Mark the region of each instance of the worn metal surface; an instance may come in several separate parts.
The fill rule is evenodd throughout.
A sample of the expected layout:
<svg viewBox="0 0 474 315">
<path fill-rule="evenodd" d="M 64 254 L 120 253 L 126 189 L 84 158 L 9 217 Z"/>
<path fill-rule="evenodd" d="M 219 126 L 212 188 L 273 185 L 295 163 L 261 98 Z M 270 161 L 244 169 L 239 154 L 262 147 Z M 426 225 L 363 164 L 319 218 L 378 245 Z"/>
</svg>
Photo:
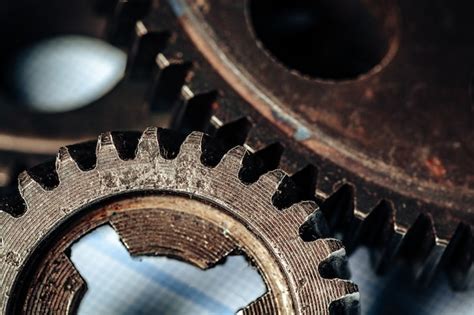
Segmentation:
<svg viewBox="0 0 474 315">
<path fill-rule="evenodd" d="M 138 128 L 156 122 L 152 110 L 174 107 L 174 127 L 189 130 L 202 130 L 222 136 L 224 147 L 241 144 L 255 153 L 270 148 L 264 158 L 293 175 L 299 187 L 298 200 L 313 199 L 318 202 L 333 228 L 345 231 L 345 243 L 351 251 L 360 243 L 378 248 L 379 252 L 378 269 L 383 270 L 399 257 L 414 264 L 416 277 L 428 280 L 440 268 L 447 269 L 457 287 L 465 287 L 473 259 L 473 222 L 472 160 L 473 127 L 471 62 L 469 55 L 473 51 L 469 1 L 444 3 L 397 1 L 363 1 L 350 8 L 359 13 L 346 20 L 361 19 L 376 43 L 364 37 L 364 49 L 374 57 L 360 69 L 349 73 L 344 70 L 352 67 L 350 47 L 333 40 L 339 33 L 321 23 L 324 42 L 342 50 L 335 60 L 319 54 L 328 63 L 309 64 L 307 69 L 291 63 L 291 71 L 283 63 L 295 62 L 277 54 L 269 48 L 271 44 L 252 17 L 266 1 L 201 1 L 171 0 L 159 2 L 137 1 L 137 8 L 105 0 L 96 12 L 89 4 L 74 2 L 78 10 L 68 10 L 74 17 L 66 28 L 62 28 L 64 4 L 58 0 L 53 7 L 46 8 L 34 1 L 16 3 L 12 8 L 22 13 L 27 5 L 38 9 L 28 11 L 32 22 L 43 18 L 48 11 L 59 19 L 37 34 L 24 31 L 23 19 L 3 18 L 9 29 L 5 37 L 18 36 L 23 43 L 49 34 L 73 31 L 108 39 L 130 52 L 128 70 L 138 67 L 138 80 L 129 75 L 112 91 L 94 104 L 73 113 L 47 115 L 25 112 L 11 102 L 1 107 L 0 148 L 9 151 L 0 180 L 11 182 L 13 161 L 27 161 L 23 152 L 50 153 L 61 144 L 80 138 L 87 138 L 101 130 Z M 316 8 L 327 10 L 337 18 L 332 23 L 344 18 L 339 8 L 348 8 L 345 1 L 336 6 L 326 1 L 315 1 L 310 5 L 309 12 Z M 285 16 L 279 19 L 275 8 L 286 8 L 283 0 L 270 7 L 264 16 L 284 28 Z M 128 42 L 120 34 L 132 33 L 134 26 L 138 40 Z M 283 33 L 279 34 L 290 55 L 295 52 Z M 153 66 L 159 71 L 156 77 L 144 80 Z M 148 98 L 138 97 L 149 85 L 154 80 Z M 319 37 L 308 37 L 307 43 L 318 46 Z M 309 2 L 294 2 L 304 8 Z"/>
<path fill-rule="evenodd" d="M 357 74 L 338 77 L 306 73 L 284 65 L 258 36 L 250 7 L 264 4 L 256 1 L 198 1 L 177 0 L 169 2 L 184 31 L 177 31 L 177 40 L 162 53 L 166 57 L 193 61 L 193 74 L 183 89 L 184 109 L 178 119 L 182 128 L 202 128 L 207 131 L 231 125 L 239 118 L 247 117 L 250 127 L 233 129 L 244 137 L 246 146 L 257 151 L 279 141 L 284 147 L 281 166 L 291 173 L 296 173 L 310 163 L 316 167 L 311 185 L 319 199 L 324 200 L 331 196 L 333 210 L 327 211 L 337 226 L 347 231 L 346 244 L 351 246 L 361 242 L 381 248 L 382 256 L 379 265 L 382 270 L 398 255 L 417 263 L 415 275 L 428 279 L 441 266 L 457 276 L 457 287 L 465 287 L 466 275 L 471 269 L 474 213 L 472 140 L 474 136 L 472 102 L 472 53 L 474 49 L 471 20 L 466 12 L 472 11 L 472 4 L 467 1 L 444 3 L 397 1 L 364 1 L 355 6 L 371 16 L 386 44 L 384 52 L 372 66 Z M 277 31 L 285 26 L 284 8 L 294 5 L 283 1 L 267 8 L 264 19 L 274 19 Z M 345 11 L 324 1 L 312 3 L 296 1 L 295 7 L 319 6 L 342 19 Z M 400 248 L 410 248 L 409 242 L 415 242 L 423 249 L 422 254 Z M 211 121 L 207 124 L 189 121 L 188 116 Z M 273 15 L 275 7 L 282 8 L 281 19 Z M 198 116 L 198 108 L 208 110 L 211 114 Z M 164 7 L 159 13 L 166 21 L 167 11 Z M 214 98 L 206 99 L 211 91 L 219 91 Z M 318 37 L 306 38 L 317 46 Z M 333 31 L 330 25 L 322 25 L 329 34 Z M 285 40 L 283 32 L 272 36 Z M 449 247 L 446 252 L 436 246 Z M 289 55 L 294 47 L 287 45 Z M 341 2 L 342 8 L 349 3 Z"/>
<path fill-rule="evenodd" d="M 98 225 L 108 222 L 117 230 L 122 240 L 132 254 L 163 254 L 181 258 L 202 268 L 209 268 L 234 250 L 243 251 L 261 272 L 267 286 L 267 293 L 243 310 L 243 314 L 327 314 L 331 311 L 357 310 L 357 287 L 348 281 L 338 279 L 344 251 L 339 241 L 324 238 L 325 221 L 313 202 L 288 203 L 286 208 L 277 207 L 275 199 L 282 200 L 290 193 L 285 186 L 285 173 L 279 169 L 262 174 L 253 184 L 244 184 L 238 175 L 248 166 L 247 151 L 241 147 L 236 147 L 226 153 L 215 167 L 206 166 L 210 147 L 204 143 L 202 133 L 192 133 L 183 141 L 157 128 L 149 128 L 142 134 L 104 134 L 99 138 L 96 151 L 87 150 L 91 146 L 74 146 L 60 149 L 55 166 L 41 166 L 21 175 L 19 184 L 21 197 L 4 202 L 0 214 L 0 282 L 0 312 L 47 313 L 66 313 L 74 310 L 84 289 L 83 281 L 70 266 L 64 252 L 78 238 Z M 311 227 L 312 234 L 324 237 L 314 241 L 303 241 L 304 222 Z"/>
</svg>

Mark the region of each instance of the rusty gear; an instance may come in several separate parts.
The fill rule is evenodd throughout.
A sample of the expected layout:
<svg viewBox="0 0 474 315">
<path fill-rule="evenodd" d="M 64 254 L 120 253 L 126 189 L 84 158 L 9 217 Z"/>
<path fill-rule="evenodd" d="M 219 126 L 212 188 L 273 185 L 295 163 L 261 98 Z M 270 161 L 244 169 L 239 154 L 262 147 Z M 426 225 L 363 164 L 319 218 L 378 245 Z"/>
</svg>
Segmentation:
<svg viewBox="0 0 474 315">
<path fill-rule="evenodd" d="M 472 53 L 473 49 L 472 20 L 466 13 L 472 11 L 472 2 L 465 1 L 437 6 L 426 0 L 415 5 L 409 1 L 364 1 L 346 10 L 331 2 L 279 1 L 206 1 L 170 0 L 173 13 L 164 5 L 159 12 L 161 21 L 170 21 L 169 14 L 178 16 L 175 39 L 161 54 L 164 60 L 193 61 L 193 70 L 182 91 L 183 105 L 175 120 L 175 126 L 186 129 L 200 129 L 209 132 L 241 134 L 232 138 L 253 151 L 267 150 L 266 159 L 273 164 L 281 162 L 280 167 L 292 175 L 301 197 L 317 199 L 332 228 L 343 232 L 345 245 L 351 252 L 358 243 L 378 248 L 377 270 L 384 272 L 394 260 L 408 261 L 414 268 L 414 274 L 422 281 L 429 281 L 439 269 L 447 269 L 454 287 L 467 288 L 473 257 L 473 178 L 472 140 L 474 135 L 472 101 Z M 253 10 L 257 10 L 262 18 L 270 18 L 276 9 L 275 20 L 266 22 L 278 30 L 287 5 L 294 9 L 298 6 L 319 6 L 316 15 L 328 9 L 330 14 L 369 14 L 378 28 L 374 38 L 386 37 L 386 45 L 373 53 L 381 58 L 360 75 L 346 74 L 332 78 L 324 73 L 310 78 L 308 68 L 287 69 L 261 38 L 261 31 L 252 19 Z M 283 52 L 295 48 L 281 43 L 285 38 L 277 36 L 277 42 L 284 46 Z M 328 24 L 326 32 L 332 32 L 339 25 Z M 308 19 L 306 15 L 297 20 L 302 23 Z M 342 46 L 342 54 L 352 50 Z M 281 149 L 275 150 L 275 143 L 281 143 Z M 304 41 L 318 40 L 308 37 Z"/>
<path fill-rule="evenodd" d="M 85 288 L 84 282 L 67 257 L 67 248 L 82 235 L 100 224 L 109 223 L 114 227 L 129 250 L 133 255 L 156 254 L 176 256 L 202 268 L 209 268 L 233 251 L 244 252 L 260 271 L 267 285 L 267 293 L 242 310 L 242 314 L 325 314 L 357 309 L 357 287 L 349 281 L 331 278 L 340 276 L 344 250 L 338 240 L 322 238 L 308 243 L 301 238 L 302 224 L 311 225 L 313 235 L 324 236 L 325 223 L 313 202 L 290 203 L 285 180 L 288 176 L 279 169 L 260 174 L 249 159 L 251 155 L 242 147 L 236 147 L 222 155 L 212 144 L 213 140 L 195 131 L 185 139 L 155 128 L 149 128 L 142 135 L 133 133 L 107 133 L 100 136 L 94 152 L 90 143 L 61 148 L 55 164 L 44 164 L 20 175 L 19 182 L 21 197 L 3 201 L 0 216 L 0 277 L 1 283 L 0 312 L 21 312 L 30 314 L 67 313 L 74 310 Z M 244 182 L 241 178 L 248 180 L 250 172 L 256 178 L 252 183 Z M 208 166 L 220 158 L 217 165 Z"/>
<path fill-rule="evenodd" d="M 241 144 L 261 157 L 265 164 L 278 165 L 290 174 L 295 200 L 314 199 L 328 218 L 330 228 L 344 231 L 344 242 L 350 253 L 359 243 L 375 247 L 380 255 L 375 267 L 382 272 L 396 259 L 401 258 L 414 265 L 417 277 L 427 281 L 440 268 L 447 270 L 456 288 L 466 287 L 473 260 L 472 161 L 472 78 L 469 67 L 472 37 L 469 2 L 434 5 L 429 0 L 413 4 L 409 1 L 365 1 L 375 18 L 384 22 L 375 38 L 386 36 L 387 41 L 373 52 L 380 62 L 372 63 L 365 74 L 344 73 L 340 84 L 325 73 L 312 78 L 309 69 L 299 68 L 291 72 L 269 51 L 252 21 L 250 9 L 257 10 L 255 3 L 265 6 L 266 1 L 199 1 L 173 0 L 157 2 L 158 1 L 99 1 L 100 23 L 78 24 L 101 27 L 80 29 L 87 34 L 107 38 L 123 45 L 136 26 L 135 43 L 130 42 L 129 71 L 137 64 L 146 76 L 154 66 L 158 71 L 154 84 L 139 85 L 142 92 L 150 85 L 152 101 L 131 106 L 128 97 L 108 98 L 120 105 L 125 100 L 126 118 L 118 107 L 97 112 L 98 105 L 73 113 L 56 115 L 44 125 L 43 140 L 58 138 L 87 137 L 103 129 L 138 128 L 150 123 L 149 108 L 173 108 L 175 128 L 206 131 L 224 139 L 222 146 Z M 19 124 L 29 113 L 18 116 L 2 115 L 6 134 L 14 135 L 17 128 L 22 134 L 44 116 L 36 115 L 24 124 Z M 0 180 L 7 182 L 12 171 L 15 155 L 9 157 Z M 83 121 L 92 118 L 94 127 L 80 135 L 74 133 L 82 128 Z M 9 38 L 22 19 L 7 20 L 13 23 L 4 37 Z M 138 82 L 127 78 L 116 87 L 128 88 Z M 440 45 L 427 34 L 442 34 L 446 40 Z M 64 137 L 62 129 L 77 126 L 69 136 Z M 41 148 L 52 148 L 63 142 L 53 140 L 54 144 L 35 146 Z M 89 4 L 80 2 L 87 10 L 68 10 L 91 13 Z M 30 150 L 32 142 L 14 142 Z M 381 120 L 389 122 L 383 126 L 373 123 Z M 16 151 L 14 146 L 4 148 L 0 140 L 0 148 Z M 142 101 L 136 92 L 131 99 Z M 137 120 L 128 115 L 139 112 Z M 27 131 L 26 139 L 37 133 Z M 462 85 L 468 93 L 458 93 Z M 57 1 L 56 8 L 61 8 L 62 2 Z"/>
</svg>

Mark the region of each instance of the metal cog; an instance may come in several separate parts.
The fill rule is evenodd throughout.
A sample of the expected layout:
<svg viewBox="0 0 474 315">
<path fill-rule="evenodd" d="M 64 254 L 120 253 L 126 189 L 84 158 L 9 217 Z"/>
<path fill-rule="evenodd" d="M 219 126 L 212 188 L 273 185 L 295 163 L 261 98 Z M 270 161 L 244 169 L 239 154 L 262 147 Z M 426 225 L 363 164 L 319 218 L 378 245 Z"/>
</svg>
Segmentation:
<svg viewBox="0 0 474 315">
<path fill-rule="evenodd" d="M 196 131 L 184 139 L 161 129 L 149 128 L 143 133 L 106 133 L 101 135 L 96 145 L 88 143 L 61 148 L 55 163 L 41 165 L 21 174 L 19 181 L 20 198 L 3 200 L 0 215 L 0 310 L 2 314 L 20 312 L 31 314 L 68 313 L 74 310 L 85 289 L 84 282 L 67 257 L 67 248 L 79 237 L 101 224 L 112 224 L 132 255 L 158 254 L 176 256 L 202 268 L 211 267 L 233 251 L 243 251 L 261 273 L 267 285 L 267 293 L 241 311 L 242 314 L 339 314 L 358 311 L 358 288 L 349 281 L 334 278 L 341 276 L 341 266 L 345 265 L 344 250 L 338 240 L 324 238 L 326 226 L 322 215 L 313 202 L 289 203 L 285 182 L 286 174 L 279 169 L 261 173 L 249 159 L 252 155 L 240 146 L 232 148 L 213 166 L 218 150 L 212 150 L 211 139 Z M 318 240 L 307 242 L 299 234 L 303 222 L 311 225 L 313 235 L 322 236 Z M 248 178 L 251 172 L 255 178 L 254 183 L 246 183 L 240 178 Z"/>
<path fill-rule="evenodd" d="M 171 0 L 157 11 L 156 20 L 175 30 L 173 41 L 158 55 L 164 65 L 188 63 L 193 63 L 181 89 L 181 101 L 174 113 L 173 127 L 183 130 L 202 130 L 223 139 L 223 143 L 240 144 L 261 156 L 262 164 L 278 165 L 292 176 L 296 199 L 315 199 L 327 217 L 333 231 L 343 231 L 345 245 L 351 253 L 360 244 L 375 248 L 378 255 L 375 265 L 377 271 L 384 272 L 396 261 L 402 260 L 412 265 L 415 277 L 421 282 L 428 283 L 439 270 L 447 271 L 453 286 L 458 289 L 466 288 L 470 283 L 474 250 L 472 198 L 469 149 L 458 151 L 450 157 L 459 158 L 459 163 L 449 163 L 450 172 L 445 172 L 439 159 L 425 154 L 424 165 L 404 175 L 400 172 L 385 172 L 388 158 L 379 163 L 366 155 L 357 155 L 357 150 L 348 151 L 337 141 L 350 139 L 342 136 L 338 138 L 317 132 L 302 113 L 294 114 L 292 102 L 285 97 L 294 95 L 296 104 L 303 98 L 308 102 L 327 97 L 325 90 L 340 85 L 312 80 L 288 70 L 269 56 L 248 25 L 248 1 L 216 1 L 196 2 L 184 0 Z M 449 132 L 452 119 L 426 130 L 447 127 L 445 136 L 450 143 L 457 139 L 467 148 L 466 140 L 473 136 L 472 111 L 459 115 L 463 119 L 453 134 Z M 389 1 L 375 13 L 387 15 L 394 44 L 398 41 L 398 13 L 395 2 Z M 354 81 L 342 82 L 340 89 L 372 82 L 384 74 L 382 69 Z M 290 84 L 264 85 L 270 80 L 283 78 Z M 394 79 L 401 92 L 407 82 Z M 320 95 L 307 100 L 313 87 Z M 412 13 L 416 14 L 424 6 L 420 4 Z M 249 55 L 250 51 L 258 57 L 258 63 Z M 409 10 L 407 3 L 402 1 L 404 12 Z M 299 82 L 307 90 L 292 86 Z M 331 101 L 320 106 L 337 106 Z M 459 135 L 458 127 L 464 130 L 464 138 Z M 416 46 L 405 45 L 405 52 Z M 376 89 L 377 97 L 383 97 L 383 93 Z M 427 178 L 422 168 L 434 177 Z M 449 180 L 455 174 L 461 175 L 453 181 Z M 421 145 L 406 146 L 414 150 Z M 402 57 L 391 57 L 399 63 Z M 455 108 L 457 114 L 466 108 Z M 405 161 L 399 155 L 397 163 Z M 439 145 L 431 151 L 440 151 Z M 444 45 L 437 54 L 446 50 Z M 439 156 L 447 157 L 444 151 Z"/>
<path fill-rule="evenodd" d="M 94 105 L 78 112 L 83 116 L 74 123 L 66 118 L 74 113 L 52 115 L 45 125 L 45 145 L 35 146 L 52 152 L 56 147 L 77 137 L 86 138 L 105 129 L 137 129 L 157 123 L 150 108 L 161 108 L 173 111 L 173 127 L 185 130 L 200 130 L 215 134 L 218 139 L 218 155 L 235 144 L 243 145 L 259 157 L 259 169 L 277 165 L 292 175 L 287 185 L 293 187 L 293 200 L 313 199 L 317 202 L 329 221 L 330 228 L 344 232 L 344 243 L 350 253 L 360 244 L 376 248 L 379 257 L 375 268 L 383 273 L 395 260 L 402 259 L 413 265 L 416 277 L 423 281 L 429 281 L 440 268 L 447 271 L 454 286 L 461 289 L 467 286 L 474 256 L 472 194 L 469 188 L 462 194 L 451 193 L 448 181 L 427 190 L 413 181 L 394 181 L 391 175 L 375 176 L 359 165 L 371 160 L 367 157 L 346 159 L 338 150 L 341 146 L 323 143 L 315 149 L 312 145 L 324 138 L 311 133 L 315 124 L 307 126 L 302 115 L 293 115 L 285 105 L 290 101 L 263 110 L 238 88 L 239 84 L 222 74 L 226 67 L 234 67 L 234 72 L 247 80 L 256 69 L 264 79 L 245 81 L 255 88 L 261 102 L 272 101 L 271 94 L 260 84 L 271 78 L 294 78 L 295 73 L 290 72 L 273 59 L 253 35 L 247 20 L 246 1 L 239 1 L 231 8 L 227 7 L 231 2 L 171 0 L 167 2 L 149 1 L 97 1 L 102 17 L 99 24 L 102 28 L 85 31 L 94 36 L 117 35 L 136 32 L 135 41 L 117 39 L 119 45 L 131 47 L 127 73 L 136 66 L 147 79 L 128 76 L 115 89 L 137 89 L 151 93 L 128 93 L 137 103 L 130 107 L 129 97 L 122 97 L 114 90 L 96 103 L 124 104 L 127 114 L 118 108 L 104 110 L 99 116 L 94 114 L 100 106 Z M 3 147 L 0 140 L 0 148 L 13 151 L 2 157 L 6 161 L 0 169 L 0 184 L 7 181 L 18 167 L 12 161 L 23 160 L 25 165 L 35 165 L 35 155 L 19 153 L 15 145 L 32 143 L 16 141 L 14 146 Z M 45 117 L 22 112 L 21 117 L 4 115 L 4 134 L 12 132 L 9 128 L 29 128 Z M 398 41 L 397 21 L 399 17 L 395 1 L 386 1 L 377 14 L 387 14 L 391 37 Z M 79 125 L 77 130 L 83 130 L 83 121 L 92 118 L 106 117 L 107 124 L 93 123 L 95 129 L 65 140 L 61 128 Z M 251 52 L 263 60 L 252 69 L 236 62 L 236 51 L 244 55 Z M 439 160 L 428 155 L 424 161 L 426 169 L 437 176 L 446 174 Z M 451 166 L 467 164 L 461 162 L 451 164 L 448 175 L 459 174 L 461 179 L 470 174 L 470 169 L 451 171 Z M 267 70 L 275 67 L 285 75 L 269 75 Z M 409 1 L 401 1 L 404 5 L 402 13 L 410 11 Z M 472 128 L 467 130 L 464 146 L 472 136 Z M 324 83 L 298 78 L 307 85 Z M 463 116 L 463 124 L 472 117 L 472 110 Z M 286 85 L 278 85 L 277 93 L 288 91 Z M 32 117 L 30 123 L 17 124 L 24 117 Z M 13 27 L 3 27 L 9 31 L 4 38 L 10 38 Z M 225 41 L 233 36 L 238 39 L 233 44 Z M 61 141 L 47 142 L 60 135 Z M 107 23 L 110 32 L 101 33 Z M 136 120 L 128 113 L 139 113 Z M 151 101 L 140 96 L 146 95 L 151 96 Z M 36 130 L 22 138 L 37 134 Z M 151 75 L 153 66 L 158 74 Z M 242 44 L 242 37 L 249 41 Z M 439 7 L 429 6 L 436 11 Z M 228 27 L 236 28 L 229 32 Z"/>
</svg>

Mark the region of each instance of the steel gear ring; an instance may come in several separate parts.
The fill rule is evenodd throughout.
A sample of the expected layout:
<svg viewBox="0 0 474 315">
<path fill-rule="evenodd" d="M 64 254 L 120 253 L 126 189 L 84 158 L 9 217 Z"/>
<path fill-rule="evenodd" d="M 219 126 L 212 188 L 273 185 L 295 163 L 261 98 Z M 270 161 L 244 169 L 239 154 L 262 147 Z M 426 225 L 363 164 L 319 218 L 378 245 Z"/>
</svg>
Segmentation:
<svg viewBox="0 0 474 315">
<path fill-rule="evenodd" d="M 3 202 L 0 214 L 0 278 L 1 282 L 0 307 L 1 313 L 55 314 L 73 311 L 85 289 L 84 282 L 67 257 L 67 250 L 74 240 L 101 224 L 111 224 L 118 233 L 132 255 L 156 254 L 175 256 L 203 268 L 208 268 L 235 250 L 243 251 L 258 268 L 267 284 L 267 293 L 242 310 L 242 314 L 319 314 L 338 313 L 357 310 L 357 287 L 349 281 L 336 279 L 344 263 L 343 250 L 338 240 L 324 238 L 311 242 L 304 241 L 299 234 L 301 224 L 310 222 L 314 234 L 324 235 L 325 222 L 313 202 L 301 202 L 289 206 L 287 192 L 284 182 L 285 174 L 279 170 L 268 171 L 250 184 L 242 181 L 243 172 L 256 172 L 248 160 L 249 153 L 241 147 L 235 147 L 225 154 L 216 166 L 207 166 L 216 156 L 209 139 L 196 132 L 191 134 L 185 139 L 170 135 L 168 131 L 149 128 L 142 135 L 134 133 L 107 133 L 100 136 L 94 153 L 91 144 L 75 145 L 60 149 L 55 165 L 43 165 L 21 174 L 19 181 L 21 199 Z"/>
</svg>

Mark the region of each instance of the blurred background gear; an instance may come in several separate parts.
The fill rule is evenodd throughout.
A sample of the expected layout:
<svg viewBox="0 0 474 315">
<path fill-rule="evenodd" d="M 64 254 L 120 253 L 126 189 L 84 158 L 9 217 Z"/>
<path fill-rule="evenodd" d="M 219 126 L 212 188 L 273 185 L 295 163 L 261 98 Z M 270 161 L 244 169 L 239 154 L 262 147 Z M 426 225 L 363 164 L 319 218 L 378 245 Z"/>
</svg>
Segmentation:
<svg viewBox="0 0 474 315">
<path fill-rule="evenodd" d="M 95 149 L 86 143 L 61 148 L 55 161 L 37 166 L 19 175 L 21 196 L 8 202 L 7 212 L 0 212 L 3 258 L 0 262 L 0 309 L 1 313 L 50 314 L 69 314 L 76 311 L 86 287 L 86 283 L 69 259 L 69 247 L 81 236 L 101 225 L 108 224 L 116 230 L 132 256 L 157 255 L 174 257 L 204 269 L 211 268 L 233 253 L 243 253 L 262 275 L 266 286 L 266 292 L 241 310 L 241 314 L 355 314 L 358 310 L 358 287 L 348 280 L 337 279 L 347 276 L 345 252 L 339 240 L 325 238 L 327 227 L 324 217 L 314 202 L 285 203 L 288 192 L 283 181 L 286 174 L 279 169 L 262 172 L 253 166 L 252 155 L 242 147 L 235 147 L 225 154 L 217 165 L 210 165 L 215 153 L 202 133 L 195 132 L 184 138 L 156 128 L 148 128 L 143 134 L 118 132 L 101 134 Z M 319 239 L 308 243 L 297 235 L 299 228 L 307 220 L 318 227 Z M 243 181 L 241 173 L 255 175 L 256 181 Z"/>
<path fill-rule="evenodd" d="M 34 165 L 49 155 L 54 155 L 60 146 L 92 138 L 101 131 L 139 129 L 152 125 L 165 125 L 171 109 L 165 107 L 167 93 L 175 93 L 163 85 L 155 60 L 157 54 L 170 38 L 170 31 L 146 26 L 141 21 L 151 15 L 158 5 L 158 1 L 86 1 L 76 0 L 67 2 L 56 0 L 45 2 L 35 0 L 9 1 L 0 9 L 0 32 L 5 44 L 0 54 L 0 68 L 2 72 L 0 96 L 0 166 L 2 186 L 14 183 L 17 170 Z M 51 92 L 50 87 L 60 81 L 64 81 L 63 90 Z M 154 101 L 158 95 L 160 107 Z"/>
</svg>

